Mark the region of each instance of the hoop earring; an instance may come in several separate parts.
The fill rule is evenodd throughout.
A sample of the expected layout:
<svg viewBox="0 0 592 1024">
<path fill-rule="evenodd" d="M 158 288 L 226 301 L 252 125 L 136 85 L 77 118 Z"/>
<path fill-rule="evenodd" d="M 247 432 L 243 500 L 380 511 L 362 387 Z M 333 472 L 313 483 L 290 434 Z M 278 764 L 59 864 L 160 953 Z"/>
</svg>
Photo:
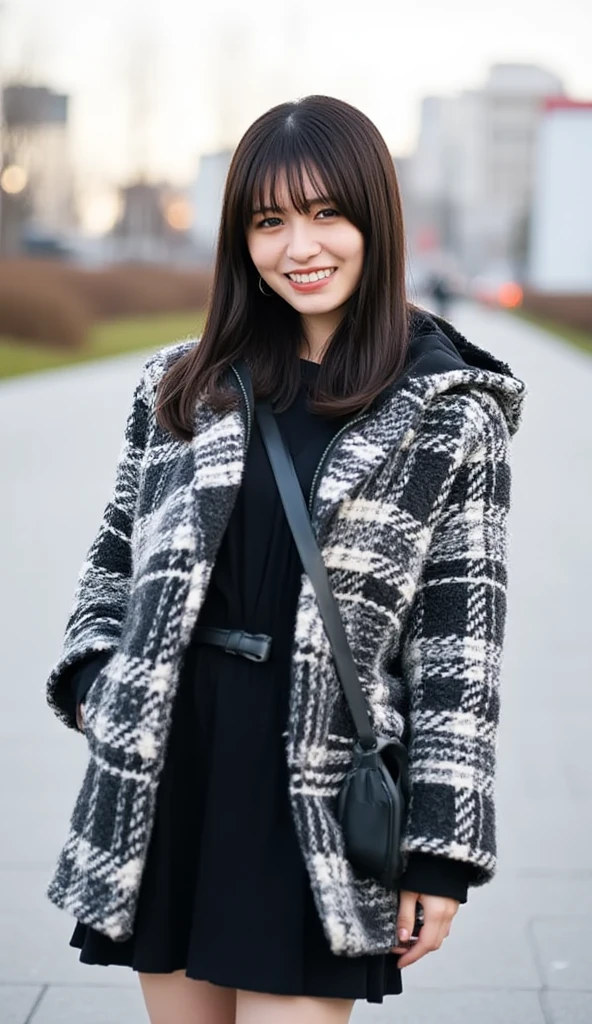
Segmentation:
<svg viewBox="0 0 592 1024">
<path fill-rule="evenodd" d="M 263 286 L 263 284 L 261 276 L 259 278 L 259 289 L 265 297 L 269 297 L 274 294 L 272 293 L 274 292 L 265 292 Z"/>
</svg>

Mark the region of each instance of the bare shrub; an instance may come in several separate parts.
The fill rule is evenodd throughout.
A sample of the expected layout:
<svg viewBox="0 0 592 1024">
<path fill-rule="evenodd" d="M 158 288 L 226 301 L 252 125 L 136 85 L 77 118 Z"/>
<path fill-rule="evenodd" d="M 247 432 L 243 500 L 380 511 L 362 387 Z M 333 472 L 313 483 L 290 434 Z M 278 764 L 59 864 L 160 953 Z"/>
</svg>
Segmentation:
<svg viewBox="0 0 592 1024">
<path fill-rule="evenodd" d="M 90 325 L 90 318 L 86 307 L 67 284 L 49 270 L 27 265 L 25 273 L 22 264 L 29 261 L 1 261 L 0 266 L 0 335 L 32 342 L 43 343 L 59 348 L 78 348 L 84 345 Z"/>
<path fill-rule="evenodd" d="M 210 273 L 200 269 L 190 270 L 181 270 L 152 265 L 123 264 L 93 271 L 75 270 L 74 285 L 97 319 L 108 319 L 126 316 L 200 310 L 207 305 L 211 277 Z"/>
<path fill-rule="evenodd" d="M 145 264 L 117 264 L 101 269 L 86 269 L 62 262 L 38 259 L 0 260 L 0 291 L 3 298 L 0 316 L 0 333 L 35 340 L 50 340 L 63 345 L 62 337 L 79 337 L 90 321 L 107 320 L 121 317 L 202 311 L 208 303 L 212 277 L 210 272 L 201 268 L 181 269 Z M 36 318 L 34 311 L 42 309 Z M 61 312 L 52 315 L 53 308 Z"/>
<path fill-rule="evenodd" d="M 564 294 L 542 293 L 532 290 L 524 289 L 523 310 L 548 319 L 557 323 L 587 331 L 592 333 L 592 291 L 587 294 Z"/>
</svg>

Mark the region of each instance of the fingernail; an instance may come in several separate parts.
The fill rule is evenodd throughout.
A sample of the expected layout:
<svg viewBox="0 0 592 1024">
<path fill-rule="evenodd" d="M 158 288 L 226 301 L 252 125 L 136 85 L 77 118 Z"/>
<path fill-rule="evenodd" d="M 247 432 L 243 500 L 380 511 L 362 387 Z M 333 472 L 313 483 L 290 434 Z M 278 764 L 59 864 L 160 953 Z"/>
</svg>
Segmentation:
<svg viewBox="0 0 592 1024">
<path fill-rule="evenodd" d="M 409 932 L 405 929 L 400 929 L 399 934 L 399 940 L 402 944 L 403 943 L 407 941 L 409 937 Z"/>
</svg>

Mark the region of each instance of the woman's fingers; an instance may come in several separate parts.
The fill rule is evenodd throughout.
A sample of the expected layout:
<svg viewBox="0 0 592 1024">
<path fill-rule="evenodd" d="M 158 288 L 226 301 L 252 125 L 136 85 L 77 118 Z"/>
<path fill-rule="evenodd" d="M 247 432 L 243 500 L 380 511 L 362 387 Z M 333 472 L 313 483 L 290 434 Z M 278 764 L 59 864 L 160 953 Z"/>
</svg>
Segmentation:
<svg viewBox="0 0 592 1024">
<path fill-rule="evenodd" d="M 420 959 L 428 953 L 436 950 L 439 946 L 440 927 L 439 923 L 427 922 L 421 928 L 418 941 L 398 959 L 398 965 L 400 969 L 406 967 Z"/>
<path fill-rule="evenodd" d="M 393 952 L 401 952 L 405 950 L 414 930 L 416 910 L 417 902 L 420 894 L 404 890 L 400 892 L 397 922 L 397 938 L 399 945 L 393 948 Z"/>
<path fill-rule="evenodd" d="M 398 967 L 404 968 L 419 960 L 428 953 L 439 949 L 450 931 L 452 920 L 456 913 L 459 905 L 457 901 L 446 897 L 440 897 L 421 895 L 420 897 L 424 912 L 424 923 L 420 931 L 418 940 L 411 949 L 407 950 L 398 960 Z"/>
</svg>

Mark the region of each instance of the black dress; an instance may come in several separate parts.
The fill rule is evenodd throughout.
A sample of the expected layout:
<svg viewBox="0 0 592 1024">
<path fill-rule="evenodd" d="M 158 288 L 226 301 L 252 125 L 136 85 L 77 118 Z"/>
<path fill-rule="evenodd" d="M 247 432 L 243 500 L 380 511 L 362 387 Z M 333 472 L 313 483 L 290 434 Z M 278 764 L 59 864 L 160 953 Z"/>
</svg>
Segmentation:
<svg viewBox="0 0 592 1024">
<path fill-rule="evenodd" d="M 164 768 L 158 790 L 156 816 L 143 876 L 133 937 L 121 944 L 78 922 L 69 944 L 80 949 L 80 961 L 90 964 L 123 964 L 143 972 L 169 972 L 183 968 L 189 977 L 229 987 L 276 994 L 350 998 L 381 1002 L 383 994 L 402 991 L 395 954 L 351 958 L 332 955 L 317 913 L 291 815 L 285 749 L 288 712 L 291 644 L 302 569 L 257 427 L 254 422 L 243 483 L 226 532 L 199 617 L 199 624 L 272 635 L 273 645 L 270 661 L 259 663 L 190 641 L 181 673 Z M 307 411 L 307 383 L 314 380 L 319 365 L 301 359 L 302 384 L 296 401 L 277 420 L 290 449 L 304 493 L 308 496 L 319 456 L 346 419 L 327 419 Z M 449 894 L 463 898 L 463 876 L 449 882 Z"/>
</svg>

